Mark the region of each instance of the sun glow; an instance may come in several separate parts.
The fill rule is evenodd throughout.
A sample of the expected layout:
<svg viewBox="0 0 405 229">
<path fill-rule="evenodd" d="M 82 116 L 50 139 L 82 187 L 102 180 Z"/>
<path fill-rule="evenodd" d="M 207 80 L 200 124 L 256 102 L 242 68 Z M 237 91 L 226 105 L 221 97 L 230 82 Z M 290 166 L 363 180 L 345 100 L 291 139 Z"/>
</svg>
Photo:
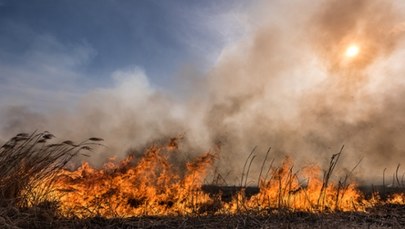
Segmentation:
<svg viewBox="0 0 405 229">
<path fill-rule="evenodd" d="M 346 49 L 345 56 L 349 58 L 352 58 L 358 55 L 360 51 L 360 50 L 359 46 L 358 46 L 354 44 L 352 45 L 351 45 Z"/>
</svg>

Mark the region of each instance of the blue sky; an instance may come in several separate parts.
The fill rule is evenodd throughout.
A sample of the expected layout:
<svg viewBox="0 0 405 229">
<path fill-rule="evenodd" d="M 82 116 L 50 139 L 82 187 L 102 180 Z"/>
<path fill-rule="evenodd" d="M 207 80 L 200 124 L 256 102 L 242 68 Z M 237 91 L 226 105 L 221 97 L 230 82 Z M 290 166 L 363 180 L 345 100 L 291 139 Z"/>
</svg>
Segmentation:
<svg viewBox="0 0 405 229">
<path fill-rule="evenodd" d="M 214 143 L 226 141 L 230 158 L 246 158 L 243 152 L 249 152 L 255 144 L 266 148 L 270 143 L 284 152 L 296 152 L 298 158 L 318 158 L 318 153 L 340 148 L 342 144 L 347 145 L 347 150 L 354 153 L 347 159 L 357 161 L 361 151 L 368 155 L 373 171 L 382 171 L 380 151 L 384 147 L 392 152 L 390 160 L 396 163 L 404 148 L 405 108 L 401 99 L 405 93 L 404 67 L 405 49 L 405 5 L 399 1 L 366 0 L 362 1 L 241 0 L 0 0 L 0 141 L 22 131 L 47 130 L 62 138 L 79 139 L 95 136 L 104 138 L 109 146 L 108 151 L 124 153 L 130 148 L 142 147 L 155 140 L 187 132 L 188 145 L 204 151 Z M 359 43 L 360 53 L 356 59 L 343 59 L 346 43 Z M 331 154 L 322 154 L 327 163 Z M 312 153 L 299 154 L 304 150 Z"/>
<path fill-rule="evenodd" d="M 173 79 L 184 68 L 191 65 L 195 72 L 208 71 L 225 45 L 243 35 L 246 26 L 237 19 L 245 14 L 248 4 L 242 1 L 221 1 L 173 0 L 169 1 L 149 0 L 134 1 L 124 0 L 102 0 L 98 1 L 84 0 L 46 0 L 26 1 L 0 0 L 0 86 L 0 105 L 23 105 L 47 107 L 54 103 L 74 101 L 78 96 L 98 87 L 109 87 L 114 83 L 111 76 L 116 72 L 136 68 L 143 71 L 152 85 L 170 90 Z M 194 77 L 192 73 L 189 77 Z"/>
</svg>

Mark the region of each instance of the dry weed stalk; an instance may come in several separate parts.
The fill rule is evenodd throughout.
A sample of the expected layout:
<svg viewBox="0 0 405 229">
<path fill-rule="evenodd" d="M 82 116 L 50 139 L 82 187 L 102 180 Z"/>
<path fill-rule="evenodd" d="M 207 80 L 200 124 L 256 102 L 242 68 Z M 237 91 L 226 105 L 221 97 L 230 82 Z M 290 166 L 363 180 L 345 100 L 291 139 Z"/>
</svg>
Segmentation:
<svg viewBox="0 0 405 229">
<path fill-rule="evenodd" d="M 18 134 L 3 145 L 0 149 L 0 206 L 10 206 L 27 207 L 40 204 L 49 192 L 48 188 L 54 180 L 57 171 L 62 168 L 73 158 L 78 155 L 83 151 L 91 151 L 93 146 L 100 145 L 101 138 L 91 138 L 76 145 L 71 141 L 65 141 L 54 144 L 47 143 L 53 140 L 55 136 L 46 131 L 41 133 L 35 132 L 31 134 L 23 133 Z"/>
<path fill-rule="evenodd" d="M 339 152 L 339 153 L 332 155 L 330 163 L 328 170 L 324 173 L 323 181 L 319 197 L 317 203 L 319 209 L 322 210 L 324 209 L 325 205 L 326 191 L 326 187 L 327 189 L 330 179 L 330 178 L 338 162 L 344 147 L 344 144 Z"/>
</svg>

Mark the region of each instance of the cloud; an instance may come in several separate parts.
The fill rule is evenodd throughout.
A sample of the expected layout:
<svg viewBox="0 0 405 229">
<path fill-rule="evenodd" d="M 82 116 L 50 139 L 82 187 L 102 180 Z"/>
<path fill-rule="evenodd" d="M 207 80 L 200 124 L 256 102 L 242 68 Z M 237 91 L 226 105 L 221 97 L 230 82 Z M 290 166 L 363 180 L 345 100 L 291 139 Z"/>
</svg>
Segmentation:
<svg viewBox="0 0 405 229">
<path fill-rule="evenodd" d="M 12 54 L 3 51 L 2 58 L 6 60 L 0 64 L 1 71 L 0 76 L 1 85 L 0 86 L 0 93 L 1 97 L 0 102 L 1 106 L 17 105 L 20 106 L 28 106 L 37 111 L 43 109 L 56 108 L 62 103 L 67 105 L 78 99 L 86 88 L 86 78 L 80 70 L 81 66 L 86 65 L 96 53 L 87 43 L 77 44 L 63 44 L 54 37 L 50 35 L 41 35 L 37 34 L 31 37 L 32 41 L 26 49 L 17 57 Z"/>
<path fill-rule="evenodd" d="M 248 15 L 254 20 L 262 20 L 249 29 L 248 35 L 222 49 L 219 56 L 211 70 L 197 80 L 190 77 L 187 83 L 189 90 L 182 91 L 183 98 L 179 99 L 174 95 L 151 84 L 147 75 L 140 67 L 130 67 L 118 70 L 111 74 L 113 85 L 106 87 L 96 86 L 84 93 L 78 93 L 77 105 L 68 111 L 60 110 L 42 116 L 35 112 L 19 107 L 3 111 L 2 136 L 13 130 L 43 126 L 60 137 L 79 139 L 95 136 L 105 138 L 108 147 L 103 153 L 93 156 L 101 161 L 111 154 L 123 156 L 131 147 L 140 148 L 151 142 L 184 133 L 186 134 L 185 149 L 191 153 L 205 151 L 219 142 L 222 146 L 220 168 L 225 171 L 232 170 L 233 179 L 238 177 L 246 156 L 255 145 L 259 146 L 257 165 L 252 166 L 251 174 L 257 173 L 266 148 L 272 146 L 272 156 L 280 159 L 285 155 L 290 155 L 300 164 L 315 162 L 326 166 L 331 155 L 346 144 L 341 166 L 350 170 L 361 157 L 365 158 L 359 168 L 366 179 L 380 176 L 384 167 L 395 166 L 402 158 L 405 121 L 402 117 L 405 110 L 401 100 L 405 92 L 403 77 L 405 69 L 402 65 L 404 41 L 401 32 L 393 35 L 388 32 L 404 21 L 401 12 L 385 1 L 322 1 L 318 2 L 284 1 L 264 1 Z M 47 38 L 41 38 L 57 50 L 64 50 L 56 53 L 43 52 L 46 48 L 35 48 L 24 57 L 29 60 L 21 73 L 10 72 L 28 81 L 30 74 L 41 79 L 40 72 L 50 77 L 53 66 L 62 76 L 60 90 L 76 84 L 74 79 L 81 79 L 79 68 L 89 60 L 93 54 L 87 45 L 66 46 Z M 359 59 L 350 61 L 342 58 L 346 46 L 353 38 L 363 46 Z M 15 120 L 34 120 L 28 123 Z M 46 92 L 48 88 L 37 86 Z M 173 84 L 184 84 L 183 80 Z M 57 90 L 50 90 L 51 96 Z"/>
</svg>

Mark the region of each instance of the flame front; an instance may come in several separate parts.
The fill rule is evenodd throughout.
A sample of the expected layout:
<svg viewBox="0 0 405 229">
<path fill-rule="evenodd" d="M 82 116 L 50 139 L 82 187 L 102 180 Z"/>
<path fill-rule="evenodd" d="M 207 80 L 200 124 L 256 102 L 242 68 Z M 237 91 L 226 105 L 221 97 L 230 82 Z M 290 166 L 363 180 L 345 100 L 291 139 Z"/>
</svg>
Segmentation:
<svg viewBox="0 0 405 229">
<path fill-rule="evenodd" d="M 125 217 L 143 215 L 154 215 L 187 214 L 195 212 L 198 206 L 211 201 L 208 195 L 201 191 L 202 180 L 208 168 L 214 161 L 214 154 L 208 153 L 187 164 L 187 171 L 182 178 L 169 162 L 168 156 L 163 153 L 163 148 L 153 146 L 147 150 L 143 157 L 134 166 L 134 157 L 130 156 L 119 164 L 109 162 L 101 169 L 97 170 L 90 167 L 87 163 L 83 163 L 81 167 L 75 171 L 62 170 L 54 184 L 52 196 L 57 198 L 60 202 L 60 209 L 63 215 L 83 217 L 98 215 L 106 217 Z"/>
<path fill-rule="evenodd" d="M 297 172 L 293 172 L 293 163 L 288 157 L 279 168 L 273 168 L 269 179 L 262 179 L 260 183 L 260 192 L 249 199 L 239 197 L 234 199 L 232 208 L 234 212 L 238 210 L 238 206 L 243 206 L 250 210 L 253 209 L 257 210 L 270 209 L 286 209 L 296 211 L 314 212 L 327 210 L 332 211 L 338 210 L 343 211 L 364 211 L 366 207 L 370 206 L 359 191 L 355 189 L 355 184 L 344 184 L 340 182 L 336 188 L 333 184 L 326 185 L 319 177 L 322 172 L 318 167 L 314 166 L 307 167 Z"/>
<path fill-rule="evenodd" d="M 286 209 L 294 211 L 318 212 L 325 211 L 363 211 L 374 205 L 384 203 L 376 194 L 370 199 L 365 199 L 364 195 L 356 189 L 354 184 L 341 180 L 336 184 L 325 182 L 325 174 L 318 166 L 309 166 L 294 172 L 292 160 L 288 158 L 278 167 L 270 167 L 266 175 L 260 178 L 259 193 L 249 197 L 245 193 L 244 187 L 228 202 L 221 200 L 221 195 L 210 195 L 201 189 L 209 170 L 217 157 L 217 153 L 208 152 L 185 164 L 185 171 L 181 171 L 178 167 L 171 163 L 171 155 L 178 152 L 166 147 L 160 147 L 155 145 L 147 149 L 142 157 L 137 162 L 135 156 L 130 156 L 119 163 L 107 162 L 102 169 L 95 169 L 84 163 L 75 171 L 63 170 L 59 171 L 56 179 L 52 182 L 44 182 L 44 184 L 52 183 L 47 196 L 47 201 L 56 201 L 59 205 L 59 211 L 63 216 L 85 218 L 85 217 L 100 216 L 109 218 L 116 217 L 127 217 L 147 215 L 159 216 L 200 214 L 234 214 L 240 212 L 259 211 L 267 211 L 271 209 Z M 404 204 L 404 199 L 403 195 L 394 195 L 386 202 L 394 204 Z M 43 186 L 38 186 L 38 190 L 43 190 Z"/>
</svg>

